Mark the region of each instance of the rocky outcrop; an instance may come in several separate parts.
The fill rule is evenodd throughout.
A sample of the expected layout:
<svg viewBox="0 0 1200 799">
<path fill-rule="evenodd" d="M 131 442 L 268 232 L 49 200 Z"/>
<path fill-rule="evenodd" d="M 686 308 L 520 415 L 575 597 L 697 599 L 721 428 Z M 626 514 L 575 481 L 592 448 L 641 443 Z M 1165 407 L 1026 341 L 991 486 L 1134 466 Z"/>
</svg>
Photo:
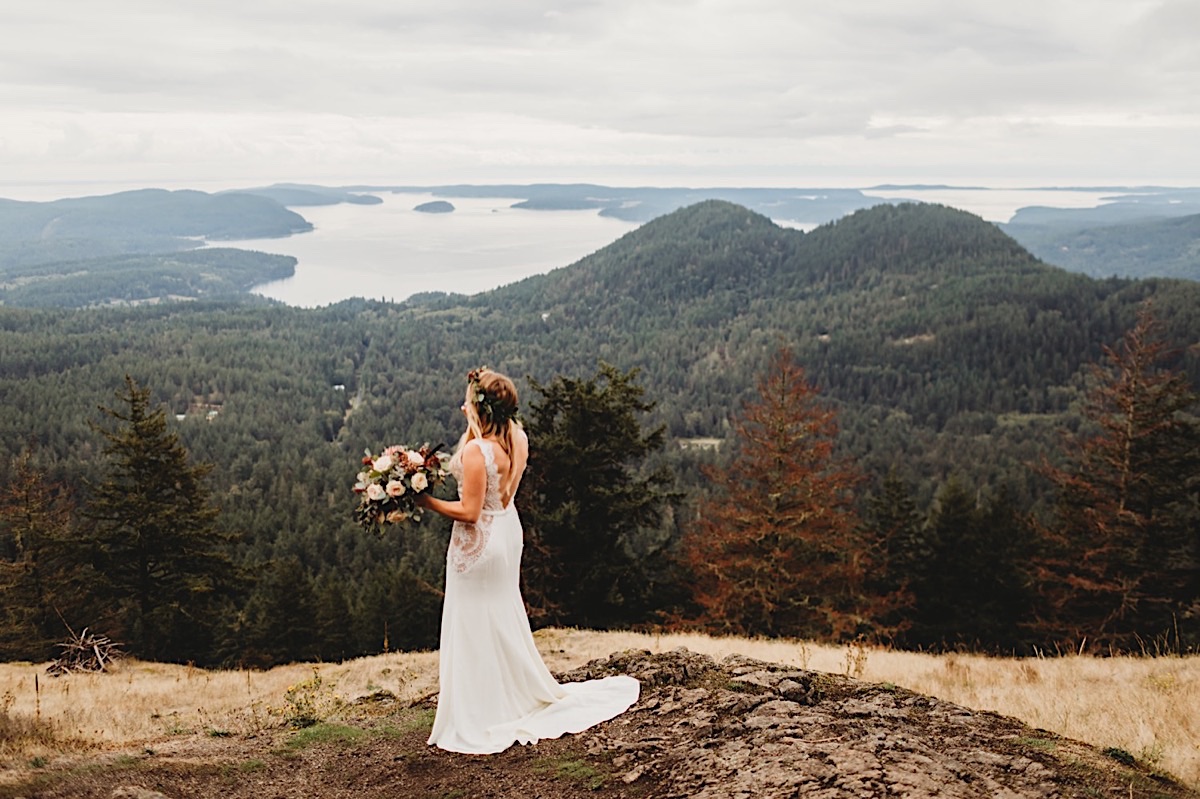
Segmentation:
<svg viewBox="0 0 1200 799">
<path fill-rule="evenodd" d="M 612 674 L 631 674 L 643 682 L 643 696 L 629 712 L 600 728 L 588 741 L 591 754 L 610 753 L 617 775 L 632 786 L 644 781 L 656 797 L 723 799 L 759 797 L 1053 797 L 1107 795 L 1119 788 L 1122 796 L 1194 795 L 1184 787 L 1087 746 L 991 713 L 976 711 L 887 684 L 870 684 L 837 675 L 810 671 L 733 656 L 718 663 L 704 655 L 678 650 L 669 653 L 625 652 L 561 675 L 563 680 L 591 679 Z"/>
</svg>

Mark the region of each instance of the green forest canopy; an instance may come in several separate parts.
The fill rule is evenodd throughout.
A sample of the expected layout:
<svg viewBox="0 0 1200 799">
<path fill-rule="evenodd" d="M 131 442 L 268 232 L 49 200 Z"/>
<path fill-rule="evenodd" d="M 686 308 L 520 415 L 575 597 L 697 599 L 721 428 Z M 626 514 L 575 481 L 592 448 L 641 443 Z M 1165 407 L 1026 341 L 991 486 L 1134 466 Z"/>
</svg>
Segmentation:
<svg viewBox="0 0 1200 799">
<path fill-rule="evenodd" d="M 1179 351 L 1172 363 L 1198 384 L 1200 375 L 1200 283 L 1166 280 L 1097 280 L 1044 265 L 991 224 L 963 212 L 932 205 L 875 206 L 803 235 L 729 202 L 707 201 L 654 220 L 575 265 L 470 298 L 432 295 L 399 305 L 353 300 L 316 310 L 215 300 L 124 309 L 44 310 L 0 308 L 0 434 L 5 466 L 25 447 L 52 480 L 77 488 L 83 500 L 101 476 L 100 442 L 90 425 L 130 374 L 168 408 L 193 458 L 215 465 L 211 478 L 221 529 L 238 536 L 237 561 L 269 565 L 281 592 L 302 574 L 314 595 L 353 606 L 357 652 L 397 607 L 426 626 L 413 631 L 409 644 L 427 643 L 437 598 L 410 592 L 414 579 L 437 585 L 444 553 L 444 530 L 434 524 L 383 539 L 367 537 L 350 522 L 351 486 L 361 452 L 390 443 L 451 442 L 457 438 L 462 374 L 483 362 L 518 379 L 591 375 L 601 359 L 624 371 L 637 368 L 648 399 L 657 403 L 645 423 L 666 425 L 668 446 L 646 467 L 668 465 L 689 496 L 705 491 L 699 465 L 721 460 L 723 451 L 681 446 L 696 439 L 729 440 L 729 422 L 780 343 L 787 344 L 840 418 L 839 448 L 856 460 L 876 487 L 891 470 L 903 476 L 922 512 L 951 475 L 988 497 L 1002 491 L 1019 511 L 1037 511 L 1047 487 L 1028 465 L 1053 454 L 1060 431 L 1078 428 L 1084 372 L 1131 325 L 1140 303 L 1151 298 Z M 402 625 L 392 617 L 392 642 L 403 640 Z"/>
</svg>

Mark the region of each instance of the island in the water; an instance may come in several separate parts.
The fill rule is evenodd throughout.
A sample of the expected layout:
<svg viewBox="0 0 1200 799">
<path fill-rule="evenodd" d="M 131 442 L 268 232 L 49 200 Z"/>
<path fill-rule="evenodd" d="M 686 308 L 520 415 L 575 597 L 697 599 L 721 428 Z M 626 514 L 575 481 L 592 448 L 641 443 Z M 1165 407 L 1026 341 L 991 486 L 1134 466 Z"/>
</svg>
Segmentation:
<svg viewBox="0 0 1200 799">
<path fill-rule="evenodd" d="M 419 204 L 413 210 L 426 213 L 449 213 L 455 211 L 455 206 L 451 203 L 446 201 L 438 200 Z"/>
</svg>

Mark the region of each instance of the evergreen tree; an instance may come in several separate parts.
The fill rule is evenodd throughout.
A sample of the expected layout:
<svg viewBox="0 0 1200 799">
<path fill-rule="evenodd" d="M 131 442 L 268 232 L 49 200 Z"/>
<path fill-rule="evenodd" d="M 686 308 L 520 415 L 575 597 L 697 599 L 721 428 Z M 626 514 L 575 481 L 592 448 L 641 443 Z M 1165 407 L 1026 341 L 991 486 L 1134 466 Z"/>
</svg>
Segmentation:
<svg viewBox="0 0 1200 799">
<path fill-rule="evenodd" d="M 314 620 L 318 653 L 321 660 L 337 662 L 353 657 L 358 654 L 354 641 L 354 637 L 351 623 L 354 617 L 347 594 L 345 583 L 332 572 L 327 572 L 316 579 L 314 598 L 316 607 Z"/>
<path fill-rule="evenodd" d="M 1020 626 L 1027 618 L 1031 601 L 1027 565 L 1032 549 L 1029 533 L 1011 511 L 1011 503 L 1003 491 L 996 500 L 981 503 L 976 492 L 960 478 L 952 477 L 939 490 L 924 534 L 931 548 L 927 561 L 914 571 L 912 627 L 901 640 L 907 645 L 933 649 L 1012 650 L 1021 644 Z"/>
<path fill-rule="evenodd" d="M 4 598 L 0 608 L 0 660 L 14 659 L 45 660 L 54 654 L 53 642 L 62 639 L 67 630 L 58 614 L 72 614 L 78 594 L 69 590 L 69 576 L 64 573 L 59 555 L 70 541 L 74 524 L 74 504 L 65 487 L 48 480 L 44 473 L 32 465 L 29 449 L 14 458 L 11 480 L 0 490 L 0 595 Z"/>
<path fill-rule="evenodd" d="M 267 667 L 290 662 L 316 660 L 319 650 L 315 626 L 316 605 L 311 579 L 297 557 L 289 556 L 272 562 L 259 569 L 262 576 L 248 600 L 239 619 L 242 628 L 238 635 L 241 665 Z"/>
<path fill-rule="evenodd" d="M 547 386 L 529 381 L 541 398 L 531 403 L 530 450 L 527 476 L 519 494 L 527 532 L 525 591 L 534 618 L 549 624 L 604 628 L 647 621 L 656 609 L 653 598 L 667 565 L 664 552 L 670 538 L 663 527 L 670 524 L 677 495 L 668 488 L 671 478 L 664 468 L 645 473 L 644 461 L 663 446 L 664 428 L 644 430 L 639 417 L 652 409 L 637 381 L 638 369 L 622 372 L 603 362 L 595 376 L 582 380 L 558 376 Z"/>
<path fill-rule="evenodd" d="M 873 631 L 893 607 L 897 597 L 868 597 L 864 586 L 878 551 L 866 536 L 853 507 L 853 490 L 861 478 L 850 465 L 835 457 L 836 412 L 819 404 L 817 394 L 786 348 L 775 354 L 767 374 L 759 381 L 757 399 L 747 404 L 736 424 L 737 450 L 728 469 L 707 471 L 718 491 L 701 506 L 697 523 L 683 535 L 682 553 L 700 612 L 697 623 L 714 632 L 838 640 Z"/>
<path fill-rule="evenodd" d="M 1170 354 L 1151 308 L 1145 305 L 1117 348 L 1105 348 L 1106 363 L 1095 366 L 1085 408 L 1089 427 L 1067 441 L 1067 464 L 1063 467 L 1042 467 L 1057 489 L 1056 516 L 1040 529 L 1045 547 L 1037 569 L 1043 602 L 1036 629 L 1042 636 L 1067 647 L 1122 650 L 1138 649 L 1153 638 L 1186 646 L 1200 644 L 1200 421 L 1196 416 L 1198 396 L 1183 374 L 1164 365 Z"/>
<path fill-rule="evenodd" d="M 1002 487 L 981 511 L 980 520 L 983 551 L 978 561 L 987 575 L 981 595 L 976 637 L 989 648 L 1011 652 L 1027 652 L 1031 641 L 1028 631 L 1028 622 L 1033 613 L 1036 600 L 1032 562 L 1037 549 L 1037 537 L 1027 518 L 1016 511 L 1016 504 L 1008 487 Z"/>
<path fill-rule="evenodd" d="M 371 569 L 365 577 L 357 606 L 358 638 L 360 651 L 365 654 L 375 654 L 386 651 L 402 651 L 437 647 L 441 612 L 441 590 L 422 579 L 403 562 Z"/>
<path fill-rule="evenodd" d="M 884 627 L 902 636 L 912 623 L 913 607 L 913 586 L 920 584 L 927 578 L 932 560 L 933 548 L 909 488 L 893 467 L 885 477 L 878 493 L 867 499 L 865 525 L 874 539 L 881 542 L 886 554 L 887 570 L 873 569 L 868 576 L 869 593 L 882 596 L 893 595 L 898 599 L 897 607 L 884 618 Z"/>
<path fill-rule="evenodd" d="M 187 452 L 176 433 L 168 429 L 164 408 L 152 409 L 149 391 L 126 375 L 124 390 L 116 394 L 123 408 L 100 408 L 116 427 L 95 426 L 107 442 L 104 451 L 109 461 L 105 479 L 95 486 L 86 513 L 95 526 L 79 551 L 92 560 L 103 579 L 102 590 L 120 617 L 129 652 L 148 659 L 205 661 L 211 657 L 212 616 L 205 610 L 215 602 L 217 589 L 232 580 L 232 565 L 227 553 L 227 539 L 213 525 L 219 511 L 210 505 L 205 479 L 212 467 L 207 464 L 191 465 Z"/>
</svg>

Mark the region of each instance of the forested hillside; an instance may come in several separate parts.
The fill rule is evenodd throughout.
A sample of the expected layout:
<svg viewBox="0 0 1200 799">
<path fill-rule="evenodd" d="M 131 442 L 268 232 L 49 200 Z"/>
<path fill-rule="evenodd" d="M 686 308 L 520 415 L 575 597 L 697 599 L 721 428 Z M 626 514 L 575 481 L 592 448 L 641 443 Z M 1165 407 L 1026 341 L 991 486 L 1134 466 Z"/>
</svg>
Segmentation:
<svg viewBox="0 0 1200 799">
<path fill-rule="evenodd" d="M 1011 224 L 1002 227 L 1032 252 L 1047 262 L 1095 277 L 1144 277 L 1154 275 L 1200 281 L 1200 213 L 1187 216 L 1143 219 L 1117 223 L 1101 227 L 1066 225 Z"/>
<path fill-rule="evenodd" d="M 654 220 L 579 263 L 471 298 L 433 294 L 398 305 L 353 300 L 318 310 L 204 301 L 133 309 L 39 310 L 0 308 L 0 431 L 5 485 L 17 479 L 14 458 L 24 449 L 48 482 L 69 487 L 79 508 L 105 473 L 96 424 L 129 374 L 163 405 L 194 459 L 216 465 L 209 479 L 220 513 L 216 525 L 234 539 L 232 557 L 247 577 L 213 612 L 212 648 L 202 659 L 262 663 L 294 657 L 332 657 L 434 643 L 446 530 L 437 520 L 376 539 L 353 526 L 351 486 L 364 448 L 457 440 L 464 373 L 484 363 L 515 376 L 531 402 L 526 375 L 545 385 L 557 375 L 592 376 L 602 360 L 636 376 L 655 406 L 643 423 L 666 425 L 666 447 L 641 467 L 669 466 L 685 496 L 666 533 L 675 537 L 688 525 L 690 504 L 707 490 L 699 466 L 728 458 L 732 419 L 779 347 L 787 346 L 840 419 L 838 446 L 867 476 L 856 500 L 865 508 L 892 474 L 917 515 L 935 514 L 948 484 L 984 509 L 998 503 L 1018 514 L 1045 510 L 1049 485 L 1030 465 L 1044 456 L 1055 461 L 1062 432 L 1080 429 L 1085 371 L 1133 325 L 1139 304 L 1151 297 L 1169 339 L 1182 349 L 1169 363 L 1200 385 L 1200 283 L 1164 280 L 1096 280 L 1042 264 L 992 224 L 943 206 L 909 205 L 872 207 L 803 235 L 729 202 L 707 201 Z M 978 645 L 1017 645 L 1011 629 Z M 680 446 L 698 438 L 727 443 L 715 450 Z"/>
<path fill-rule="evenodd" d="M 4 275 L 0 287 L 0 304 L 12 306 L 73 308 L 103 305 L 132 305 L 166 301 L 221 297 L 254 303 L 258 298 L 248 294 L 250 289 L 267 281 L 293 276 L 297 261 L 295 257 L 229 248 L 206 248 L 165 253 L 118 255 L 11 268 Z"/>
<path fill-rule="evenodd" d="M 148 189 L 103 196 L 65 199 L 48 202 L 0 201 L 0 304 L 32 307 L 73 307 L 243 295 L 254 285 L 293 275 L 294 258 L 232 249 L 200 249 L 206 241 L 275 237 L 311 230 L 311 224 L 272 197 L 237 192 L 212 195 L 202 192 Z M 331 194 L 324 198 L 330 202 L 347 201 Z"/>
<path fill-rule="evenodd" d="M 643 369 L 647 384 L 662 398 L 662 417 L 675 437 L 723 436 L 729 412 L 752 393 L 754 380 L 779 342 L 790 345 L 816 385 L 845 408 L 843 442 L 876 473 L 899 461 L 925 481 L 963 467 L 987 481 L 1018 478 L 1019 466 L 1054 427 L 1071 418 L 1081 365 L 1099 359 L 1103 345 L 1115 342 L 1132 321 L 1136 303 L 1154 294 L 1178 342 L 1198 341 L 1200 286 L 1169 281 L 1098 281 L 1041 264 L 994 226 L 966 213 L 927 205 L 879 206 L 804 234 L 775 227 L 766 218 L 725 203 L 707 201 L 648 224 L 577 265 L 485 294 L 465 304 L 505 333 L 497 351 L 520 350 L 524 362 L 544 364 L 547 372 L 581 373 L 598 357 Z M 445 314 L 460 302 L 449 298 L 427 312 Z M 1185 362 L 1197 377 L 1195 351 Z M 1032 500 L 1031 487 L 1020 487 L 1025 501 Z"/>
<path fill-rule="evenodd" d="M 1200 280 L 1200 190 L 1192 188 L 1158 188 L 1136 193 L 1114 193 L 1095 208 L 1059 208 L 1032 206 L 1019 209 L 1009 222 L 999 226 L 1033 253 L 1048 263 L 1098 278 L 1114 276 L 1131 278 L 1164 277 Z"/>
</svg>

